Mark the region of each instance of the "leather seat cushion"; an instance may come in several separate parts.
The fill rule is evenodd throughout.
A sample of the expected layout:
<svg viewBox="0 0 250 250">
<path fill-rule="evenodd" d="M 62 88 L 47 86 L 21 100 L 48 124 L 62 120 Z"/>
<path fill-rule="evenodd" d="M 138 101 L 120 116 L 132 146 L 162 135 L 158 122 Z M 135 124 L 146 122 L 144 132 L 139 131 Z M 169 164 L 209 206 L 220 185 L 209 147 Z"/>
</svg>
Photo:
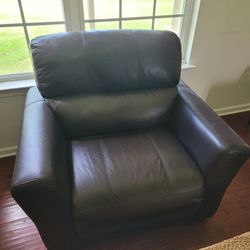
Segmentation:
<svg viewBox="0 0 250 250">
<path fill-rule="evenodd" d="M 119 135 L 108 136 L 100 138 L 84 139 L 72 141 L 72 155 L 73 179 L 72 183 L 73 209 L 75 224 L 81 226 L 79 223 L 101 223 L 109 221 L 116 221 L 123 220 L 129 217 L 141 216 L 188 206 L 193 205 L 198 207 L 203 197 L 203 179 L 195 163 L 186 152 L 170 130 L 166 129 L 156 129 Z"/>
</svg>

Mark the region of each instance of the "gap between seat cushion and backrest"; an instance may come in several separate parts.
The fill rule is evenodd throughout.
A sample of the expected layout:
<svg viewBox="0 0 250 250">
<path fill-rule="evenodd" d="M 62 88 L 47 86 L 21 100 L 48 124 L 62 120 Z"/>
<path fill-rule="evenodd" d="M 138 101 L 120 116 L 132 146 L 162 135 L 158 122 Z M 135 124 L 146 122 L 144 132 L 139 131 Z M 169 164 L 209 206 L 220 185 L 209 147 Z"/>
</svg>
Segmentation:
<svg viewBox="0 0 250 250">
<path fill-rule="evenodd" d="M 181 58 L 181 47 L 179 39 L 174 33 L 167 31 L 134 31 L 105 31 L 60 33 L 34 39 L 31 43 L 31 49 L 33 56 L 34 66 L 36 70 L 37 85 L 41 94 L 57 116 L 69 138 L 75 138 L 128 130 L 147 129 L 163 125 L 166 121 L 177 94 L 176 86 L 180 80 Z"/>
</svg>

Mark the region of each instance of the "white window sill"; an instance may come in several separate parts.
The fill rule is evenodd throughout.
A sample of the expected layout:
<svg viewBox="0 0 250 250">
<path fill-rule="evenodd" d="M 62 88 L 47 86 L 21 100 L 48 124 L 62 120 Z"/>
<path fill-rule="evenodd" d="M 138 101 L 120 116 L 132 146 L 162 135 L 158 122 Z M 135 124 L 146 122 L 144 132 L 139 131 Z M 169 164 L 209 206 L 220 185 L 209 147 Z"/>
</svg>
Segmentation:
<svg viewBox="0 0 250 250">
<path fill-rule="evenodd" d="M 35 79 L 28 79 L 26 80 L 19 80 L 11 81 L 1 82 L 0 85 L 0 91 L 18 90 L 22 89 L 26 89 L 31 87 L 36 86 L 36 84 Z M 190 70 L 195 69 L 195 66 L 193 65 L 187 64 L 183 64 L 182 67 L 182 72 L 184 73 Z"/>
<path fill-rule="evenodd" d="M 192 70 L 196 68 L 196 66 L 191 64 L 182 64 L 181 71 L 184 73 L 190 70 Z"/>
<path fill-rule="evenodd" d="M 32 87 L 36 85 L 35 80 L 36 79 L 30 79 L 26 80 L 21 80 L 5 82 L 0 83 L 0 91 L 16 90 L 21 89 L 26 89 Z"/>
</svg>

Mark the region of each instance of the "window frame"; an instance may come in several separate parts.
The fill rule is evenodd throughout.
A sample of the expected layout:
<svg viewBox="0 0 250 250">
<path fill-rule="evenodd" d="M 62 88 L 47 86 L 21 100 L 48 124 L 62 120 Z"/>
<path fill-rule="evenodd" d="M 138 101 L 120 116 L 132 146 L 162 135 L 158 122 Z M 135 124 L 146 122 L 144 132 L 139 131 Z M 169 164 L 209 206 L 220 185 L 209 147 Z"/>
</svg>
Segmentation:
<svg viewBox="0 0 250 250">
<path fill-rule="evenodd" d="M 119 18 L 91 19 L 84 19 L 83 2 L 82 0 L 61 0 L 64 14 L 64 21 L 33 22 L 26 22 L 26 21 L 23 9 L 22 0 L 17 0 L 20 12 L 21 19 L 21 23 L 0 24 L 0 28 L 7 27 L 23 27 L 26 41 L 29 53 L 30 53 L 30 46 L 29 48 L 30 40 L 28 31 L 28 27 L 35 26 L 56 25 L 60 25 L 64 24 L 66 28 L 66 31 L 76 31 L 85 30 L 85 23 L 90 23 L 108 21 L 115 21 L 119 22 L 119 29 L 123 28 L 122 27 L 122 21 L 141 20 L 152 19 L 152 29 L 154 29 L 155 19 L 158 18 L 175 18 L 182 17 L 180 27 L 180 39 L 182 43 L 182 64 L 185 65 L 189 64 L 191 50 L 193 39 L 194 32 L 192 32 L 196 23 L 197 17 L 196 13 L 198 12 L 199 4 L 199 0 L 185 0 L 183 14 L 161 15 L 156 15 L 156 8 L 157 0 L 153 0 L 153 7 L 151 16 L 124 17 L 121 16 L 122 12 L 122 1 L 126 0 L 119 0 Z M 34 72 L 25 72 L 23 73 L 17 73 L 2 75 L 0 75 L 0 82 L 23 80 L 30 79 L 34 78 Z M 87 0 L 91 3 L 92 0 Z"/>
</svg>

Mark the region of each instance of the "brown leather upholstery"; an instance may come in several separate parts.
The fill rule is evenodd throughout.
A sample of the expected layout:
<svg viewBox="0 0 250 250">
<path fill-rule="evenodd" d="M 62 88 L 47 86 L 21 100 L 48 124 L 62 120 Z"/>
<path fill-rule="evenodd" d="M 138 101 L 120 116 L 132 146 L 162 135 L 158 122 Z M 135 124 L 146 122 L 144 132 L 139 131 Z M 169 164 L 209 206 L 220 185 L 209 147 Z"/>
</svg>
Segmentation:
<svg viewBox="0 0 250 250">
<path fill-rule="evenodd" d="M 31 47 L 37 79 L 38 87 L 43 97 L 49 98 L 57 96 L 67 96 L 75 94 L 97 93 L 104 92 L 139 90 L 174 86 L 177 85 L 180 77 L 181 61 L 181 48 L 179 39 L 174 33 L 153 31 L 121 31 L 115 31 L 83 32 L 63 33 L 50 35 L 43 38 L 35 39 L 31 42 Z"/>
<path fill-rule="evenodd" d="M 142 31 L 99 31 L 86 33 L 63 33 L 41 37 L 33 40 L 31 44 L 39 91 L 36 87 L 29 89 L 25 108 L 22 133 L 16 161 L 11 191 L 14 198 L 35 223 L 47 248 L 64 250 L 83 249 L 86 241 L 116 232 L 154 224 L 160 221 L 170 221 L 199 218 L 211 216 L 216 210 L 227 187 L 250 153 L 248 145 L 237 135 L 190 89 L 180 80 L 181 55 L 179 38 L 172 32 Z"/>
<path fill-rule="evenodd" d="M 93 233 L 98 229 L 98 225 L 112 221 L 118 224 L 131 217 L 146 216 L 155 213 L 159 213 L 163 211 L 170 216 L 175 209 L 190 206 L 190 214 L 198 209 L 203 196 L 203 179 L 198 168 L 191 158 L 185 151 L 171 131 L 165 128 L 163 129 L 156 129 L 97 138 L 95 139 L 81 139 L 72 142 L 72 160 L 73 174 L 72 178 L 73 190 L 73 206 L 74 222 L 79 235 L 85 236 L 87 224 L 95 224 L 97 228 L 93 228 Z"/>
<path fill-rule="evenodd" d="M 178 92 L 176 87 L 168 87 L 170 88 L 165 88 L 127 92 L 117 92 L 75 96 L 67 97 L 60 97 L 49 99 L 46 101 L 60 121 L 65 132 L 69 138 L 78 138 L 84 136 L 88 136 L 132 130 L 153 128 L 165 124 L 172 108 Z"/>
</svg>

